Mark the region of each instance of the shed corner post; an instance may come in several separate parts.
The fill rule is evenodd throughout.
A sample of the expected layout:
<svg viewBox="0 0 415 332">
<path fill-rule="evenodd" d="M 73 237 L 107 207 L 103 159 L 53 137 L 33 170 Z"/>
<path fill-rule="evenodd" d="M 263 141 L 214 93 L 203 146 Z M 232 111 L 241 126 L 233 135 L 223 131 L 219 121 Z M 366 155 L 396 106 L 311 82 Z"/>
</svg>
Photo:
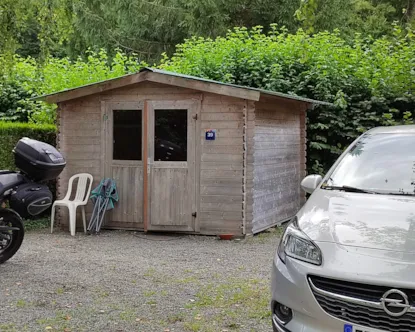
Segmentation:
<svg viewBox="0 0 415 332">
<path fill-rule="evenodd" d="M 62 146 L 61 145 L 61 138 L 63 122 L 61 118 L 62 116 L 62 112 L 63 108 L 61 103 L 57 103 L 56 118 L 56 136 L 55 141 L 56 147 L 58 151 L 61 151 Z M 62 174 L 60 174 L 56 180 L 56 183 L 55 194 L 58 200 L 59 199 L 63 198 L 62 194 Z M 56 212 L 55 224 L 60 226 L 62 229 L 62 221 L 61 208 L 57 207 Z"/>
<path fill-rule="evenodd" d="M 307 112 L 314 109 L 315 105 L 308 103 L 306 108 L 300 111 L 300 181 L 306 177 L 307 173 Z M 301 189 L 301 195 L 300 193 L 301 204 L 304 204 L 306 200 L 306 194 Z"/>
<path fill-rule="evenodd" d="M 107 138 L 108 130 L 107 105 L 105 101 L 101 100 L 100 102 L 101 114 L 101 119 L 102 123 L 101 130 L 101 176 L 104 177 L 107 175 L 108 163 L 107 159 L 108 155 L 108 145 Z"/>
<path fill-rule="evenodd" d="M 242 184 L 243 194 L 242 219 L 242 235 L 246 237 L 252 235 L 252 227 L 253 215 L 252 217 L 253 199 L 252 187 L 253 181 L 253 151 L 255 123 L 255 102 L 250 100 L 245 100 L 245 104 L 243 110 L 243 117 L 244 121 L 243 126 L 243 186 Z"/>
<path fill-rule="evenodd" d="M 148 232 L 149 218 L 149 185 L 148 187 L 150 172 L 150 165 L 148 149 L 149 149 L 148 144 L 148 100 L 144 100 L 143 115 L 143 175 L 143 214 L 144 232 Z"/>
</svg>

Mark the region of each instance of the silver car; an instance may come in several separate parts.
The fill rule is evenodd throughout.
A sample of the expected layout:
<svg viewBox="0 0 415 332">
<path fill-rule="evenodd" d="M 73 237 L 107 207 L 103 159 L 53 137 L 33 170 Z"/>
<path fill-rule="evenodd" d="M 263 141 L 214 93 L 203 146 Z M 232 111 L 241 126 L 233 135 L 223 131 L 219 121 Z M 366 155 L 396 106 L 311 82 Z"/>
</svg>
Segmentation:
<svg viewBox="0 0 415 332">
<path fill-rule="evenodd" d="M 362 135 L 342 154 L 324 178 L 314 174 L 306 177 L 301 184 L 305 191 L 312 194 L 306 203 L 286 228 L 273 262 L 271 311 L 274 332 L 415 332 L 415 126 L 377 127 Z"/>
</svg>

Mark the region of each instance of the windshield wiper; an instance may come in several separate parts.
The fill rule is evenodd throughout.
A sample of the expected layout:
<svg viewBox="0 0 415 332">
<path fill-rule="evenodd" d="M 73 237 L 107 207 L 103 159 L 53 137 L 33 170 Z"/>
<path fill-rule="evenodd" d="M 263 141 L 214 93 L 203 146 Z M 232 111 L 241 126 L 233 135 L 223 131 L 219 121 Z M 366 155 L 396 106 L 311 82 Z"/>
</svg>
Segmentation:
<svg viewBox="0 0 415 332">
<path fill-rule="evenodd" d="M 415 196 L 415 193 L 398 192 L 388 192 L 390 193 L 386 193 L 386 195 L 404 196 Z"/>
<path fill-rule="evenodd" d="M 379 194 L 379 193 L 374 191 L 358 188 L 350 186 L 331 186 L 325 185 L 327 186 L 322 186 L 322 189 L 335 190 L 339 190 L 347 192 L 363 193 L 372 194 Z"/>
</svg>

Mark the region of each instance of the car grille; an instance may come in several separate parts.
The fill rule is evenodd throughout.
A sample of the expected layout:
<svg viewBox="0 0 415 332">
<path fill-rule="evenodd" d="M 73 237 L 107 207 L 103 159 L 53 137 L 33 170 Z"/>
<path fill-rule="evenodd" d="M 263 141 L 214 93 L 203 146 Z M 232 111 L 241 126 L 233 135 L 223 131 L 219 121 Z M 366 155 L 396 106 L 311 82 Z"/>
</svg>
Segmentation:
<svg viewBox="0 0 415 332">
<path fill-rule="evenodd" d="M 380 301 L 384 294 L 392 288 L 390 287 L 376 286 L 330 279 L 314 276 L 309 276 L 309 282 L 313 293 L 316 299 L 323 310 L 332 316 L 345 321 L 363 326 L 390 332 L 415 332 L 415 290 L 401 289 L 408 297 L 409 303 L 412 306 L 408 312 L 400 317 L 394 317 L 385 312 Z"/>
</svg>

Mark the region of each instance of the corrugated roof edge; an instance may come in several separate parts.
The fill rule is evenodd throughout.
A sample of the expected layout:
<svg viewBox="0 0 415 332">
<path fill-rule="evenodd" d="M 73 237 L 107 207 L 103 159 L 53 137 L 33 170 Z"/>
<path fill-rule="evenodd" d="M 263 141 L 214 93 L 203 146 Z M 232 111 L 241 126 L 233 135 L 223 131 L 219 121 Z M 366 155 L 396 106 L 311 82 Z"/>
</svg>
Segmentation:
<svg viewBox="0 0 415 332">
<path fill-rule="evenodd" d="M 316 100 L 295 95 L 271 91 L 267 90 L 244 86 L 221 82 L 209 79 L 188 75 L 178 73 L 149 67 L 143 67 L 139 72 L 133 73 L 113 78 L 106 80 L 96 82 L 73 88 L 67 89 L 62 90 L 54 93 L 42 95 L 37 97 L 32 98 L 29 100 L 41 100 L 51 96 L 76 90 L 102 83 L 111 81 L 130 76 L 135 75 L 138 73 L 145 72 L 145 71 L 150 72 L 177 77 L 188 79 L 195 80 L 208 83 L 212 83 L 220 85 L 228 86 L 236 88 L 249 90 L 256 91 L 262 94 L 267 95 L 290 99 L 303 102 L 310 103 L 316 105 L 330 106 L 334 106 L 332 103 L 321 101 Z"/>
</svg>

